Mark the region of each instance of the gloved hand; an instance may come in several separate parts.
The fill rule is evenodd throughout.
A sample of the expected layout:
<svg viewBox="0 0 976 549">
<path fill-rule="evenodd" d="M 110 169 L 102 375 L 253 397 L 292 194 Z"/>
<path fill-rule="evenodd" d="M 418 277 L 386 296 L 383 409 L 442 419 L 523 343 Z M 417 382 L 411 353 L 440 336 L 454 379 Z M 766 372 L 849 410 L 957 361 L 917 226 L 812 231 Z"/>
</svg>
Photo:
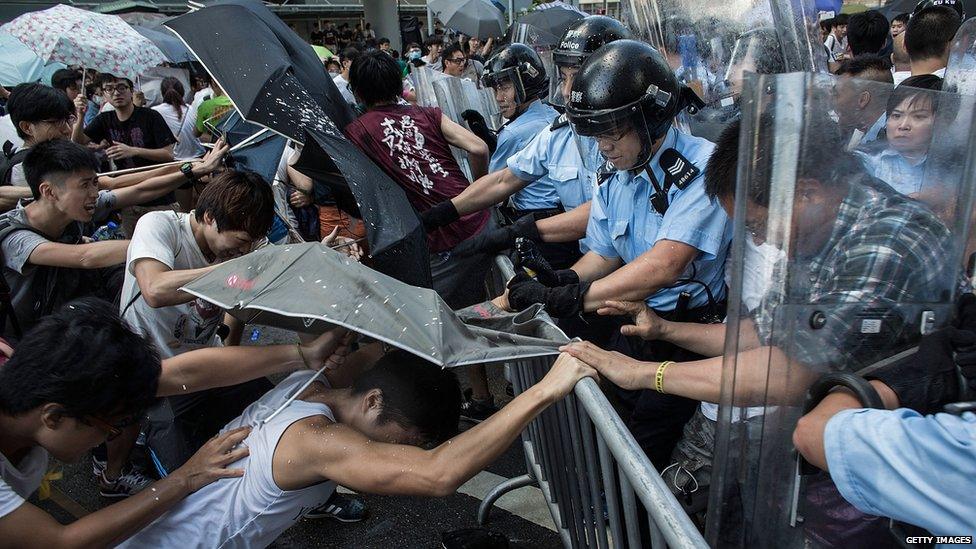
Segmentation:
<svg viewBox="0 0 976 549">
<path fill-rule="evenodd" d="M 451 200 L 446 200 L 437 204 L 420 214 L 421 221 L 427 231 L 433 230 L 457 221 L 460 217 L 458 212 Z"/>
<path fill-rule="evenodd" d="M 524 273 L 519 273 L 508 283 L 508 300 L 512 310 L 522 310 L 536 303 L 542 304 L 548 313 L 554 317 L 559 318 L 570 317 L 579 313 L 583 306 L 583 297 L 591 284 L 587 282 L 570 284 L 551 288 L 533 279 Z"/>
<path fill-rule="evenodd" d="M 923 414 L 938 412 L 945 403 L 960 401 L 960 370 L 956 365 L 954 357 L 956 351 L 962 351 L 971 371 L 976 369 L 976 332 L 949 327 L 937 331 L 922 338 L 917 353 L 901 359 L 866 376 L 868 380 L 877 379 L 890 387 L 898 395 L 900 405 L 917 411 Z"/>
<path fill-rule="evenodd" d="M 481 113 L 471 109 L 461 112 L 461 117 L 468 125 L 471 131 L 485 142 L 489 149 L 490 153 L 494 153 L 497 147 L 497 135 L 488 126 L 485 119 Z"/>
<path fill-rule="evenodd" d="M 479 234 L 457 245 L 452 251 L 452 256 L 463 257 L 484 253 L 495 254 L 512 247 L 516 238 L 520 236 L 539 242 L 541 238 L 535 224 L 535 219 L 530 215 L 522 217 L 513 224 L 505 227 L 483 231 Z"/>
</svg>

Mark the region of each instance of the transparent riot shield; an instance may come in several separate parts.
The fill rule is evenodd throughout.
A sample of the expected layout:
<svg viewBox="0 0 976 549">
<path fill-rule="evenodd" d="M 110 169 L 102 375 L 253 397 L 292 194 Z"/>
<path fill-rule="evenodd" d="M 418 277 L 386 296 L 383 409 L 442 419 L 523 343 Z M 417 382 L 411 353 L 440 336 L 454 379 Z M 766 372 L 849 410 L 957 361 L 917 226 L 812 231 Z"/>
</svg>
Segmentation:
<svg viewBox="0 0 976 549">
<path fill-rule="evenodd" d="M 935 135 L 961 129 L 968 137 L 952 159 L 923 172 L 923 187 L 936 184 L 954 206 L 935 211 L 920 197 L 905 196 L 870 174 L 862 158 L 848 150 L 849 134 L 836 117 L 841 107 L 834 77 L 804 73 L 747 76 L 745 80 L 733 218 L 733 247 L 727 267 L 731 272 L 730 297 L 706 534 L 712 547 L 877 547 L 891 537 L 888 519 L 865 516 L 843 500 L 829 476 L 803 464 L 792 444 L 792 435 L 807 403 L 808 389 L 826 373 L 864 374 L 899 353 L 910 353 L 922 335 L 949 323 L 960 284 L 964 243 L 969 232 L 975 179 L 970 163 L 971 121 L 959 118 L 957 105 L 971 99 L 939 92 L 937 113 L 931 124 Z M 756 268 L 757 255 L 748 253 L 751 244 L 775 248 L 778 253 L 765 254 L 770 264 Z"/>
<path fill-rule="evenodd" d="M 976 19 L 970 19 L 962 24 L 951 44 L 943 86 L 943 90 L 969 95 L 976 95 Z"/>
<path fill-rule="evenodd" d="M 726 123 L 738 117 L 738 103 L 743 75 L 748 73 L 773 74 L 795 71 L 817 72 L 826 70 L 827 62 L 819 36 L 817 13 L 814 0 L 738 0 L 730 2 L 717 2 L 710 0 L 623 0 L 623 20 L 637 36 L 656 47 L 664 54 L 679 80 L 693 89 L 706 102 L 706 107 L 695 114 L 684 114 L 679 117 L 679 124 L 699 136 L 714 140 Z"/>
</svg>

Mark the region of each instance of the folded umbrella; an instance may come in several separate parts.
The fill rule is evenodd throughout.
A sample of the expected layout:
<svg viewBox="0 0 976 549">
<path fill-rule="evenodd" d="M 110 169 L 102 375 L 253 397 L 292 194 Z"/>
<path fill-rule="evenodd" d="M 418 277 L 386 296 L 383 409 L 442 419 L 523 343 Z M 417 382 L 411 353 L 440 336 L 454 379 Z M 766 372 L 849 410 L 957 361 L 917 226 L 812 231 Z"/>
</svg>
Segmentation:
<svg viewBox="0 0 976 549">
<path fill-rule="evenodd" d="M 91 12 L 61 4 L 45 10 L 27 13 L 2 26 L 0 30 L 14 36 L 47 62 L 53 61 L 79 66 L 134 79 L 145 69 L 167 61 L 165 55 L 149 40 L 138 33 L 123 20 L 116 16 Z"/>
<path fill-rule="evenodd" d="M 246 323 L 257 323 L 305 333 L 321 333 L 338 324 L 446 367 L 511 360 L 558 354 L 558 347 L 568 340 L 548 319 L 538 306 L 516 314 L 505 313 L 486 303 L 454 313 L 434 290 L 411 286 L 370 269 L 319 243 L 304 243 L 266 247 L 224 264 L 182 288 L 186 292 L 219 306 Z"/>
<path fill-rule="evenodd" d="M 256 2 L 233 1 L 216 4 L 171 20 L 166 23 L 184 42 L 225 91 L 244 118 L 305 145 L 297 168 L 336 193 L 348 196 L 339 206 L 365 221 L 372 265 L 378 270 L 415 285 L 430 287 L 430 270 L 425 231 L 402 189 L 342 134 L 340 128 L 352 121 L 353 115 L 313 50 L 262 4 Z"/>
</svg>

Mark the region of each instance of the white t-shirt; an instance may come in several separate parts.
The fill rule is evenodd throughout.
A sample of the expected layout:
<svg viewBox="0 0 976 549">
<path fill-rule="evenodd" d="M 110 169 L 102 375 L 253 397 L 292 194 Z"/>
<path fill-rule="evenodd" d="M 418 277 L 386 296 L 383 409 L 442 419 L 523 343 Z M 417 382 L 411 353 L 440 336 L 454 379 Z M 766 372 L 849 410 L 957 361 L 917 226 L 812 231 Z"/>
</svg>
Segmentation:
<svg viewBox="0 0 976 549">
<path fill-rule="evenodd" d="M 161 114 L 170 130 L 177 139 L 173 152 L 175 160 L 184 160 L 198 157 L 203 153 L 203 149 L 193 131 L 193 124 L 187 121 L 196 121 L 196 110 L 186 104 L 182 108 L 182 113 L 178 113 L 175 107 L 166 103 L 150 107 Z"/>
<path fill-rule="evenodd" d="M 350 105 L 355 106 L 357 102 L 354 95 L 348 85 L 348 81 L 340 74 L 334 75 L 333 80 L 336 86 L 343 97 Z"/>
<path fill-rule="evenodd" d="M 40 485 L 46 471 L 49 456 L 46 450 L 39 446 L 34 446 L 15 466 L 0 452 L 0 518 L 10 514 L 21 506 Z"/>
<path fill-rule="evenodd" d="M 154 259 L 174 270 L 185 270 L 203 268 L 210 264 L 201 251 L 193 235 L 190 222 L 193 212 L 183 213 L 168 211 L 160 211 L 147 213 L 138 221 L 127 253 L 126 272 L 121 296 L 120 309 L 123 317 L 132 328 L 152 341 L 156 346 L 162 358 L 168 358 L 195 349 L 222 345 L 216 333 L 224 314 L 221 308 L 199 299 L 183 304 L 158 308 L 151 308 L 142 296 L 134 273 L 135 263 L 141 259 Z"/>
<path fill-rule="evenodd" d="M 23 147 L 24 141 L 19 136 L 9 114 L 6 115 L 0 117 L 0 148 L 4 145 L 5 142 L 10 141 L 13 145 L 13 151 Z"/>
<path fill-rule="evenodd" d="M 225 426 L 224 431 L 247 425 L 254 428 L 244 441 L 250 455 L 227 467 L 245 469 L 244 477 L 219 480 L 193 493 L 169 511 L 118 547 L 123 548 L 234 548 L 247 549 L 267 546 L 311 510 L 325 503 L 334 492 L 337 483 L 329 481 L 296 490 L 284 491 L 274 482 L 272 464 L 275 450 L 283 433 L 295 422 L 314 416 L 323 416 L 334 422 L 334 415 L 326 404 L 294 400 L 266 424 L 261 422 L 285 403 L 316 372 L 307 370 L 292 374 L 257 401 L 246 408 L 242 414 Z M 318 376 L 318 380 L 327 385 L 324 377 Z"/>
<path fill-rule="evenodd" d="M 784 257 L 783 251 L 767 243 L 757 246 L 751 238 L 746 238 L 746 244 L 744 254 L 744 270 L 742 294 L 742 304 L 750 311 L 758 307 L 763 297 L 767 292 L 772 281 L 773 270 L 777 262 Z M 746 419 L 764 414 L 764 407 L 733 408 L 733 418 L 738 420 L 744 412 Z M 702 414 L 707 418 L 717 422 L 718 403 L 702 402 L 701 407 Z M 730 282 L 731 275 L 730 270 L 726 268 L 726 283 Z"/>
</svg>

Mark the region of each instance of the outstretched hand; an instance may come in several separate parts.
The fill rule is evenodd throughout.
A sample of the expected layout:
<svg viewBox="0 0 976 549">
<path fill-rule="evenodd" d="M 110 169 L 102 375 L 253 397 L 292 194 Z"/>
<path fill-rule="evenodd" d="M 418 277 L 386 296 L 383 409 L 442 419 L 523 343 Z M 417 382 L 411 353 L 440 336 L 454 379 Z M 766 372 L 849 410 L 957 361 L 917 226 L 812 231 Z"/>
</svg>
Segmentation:
<svg viewBox="0 0 976 549">
<path fill-rule="evenodd" d="M 588 377 L 598 379 L 597 371 L 590 366 L 568 354 L 562 353 L 557 359 L 546 375 L 539 383 L 553 391 L 553 397 L 557 400 L 572 392 L 577 382 Z"/>
<path fill-rule="evenodd" d="M 362 260 L 363 252 L 355 239 L 339 236 L 338 235 L 340 227 L 336 226 L 329 235 L 322 239 L 322 244 L 341 252 L 358 262 Z"/>
<path fill-rule="evenodd" d="M 630 316 L 634 324 L 625 325 L 620 328 L 621 335 L 629 336 L 638 336 L 645 340 L 656 340 L 662 338 L 666 322 L 643 302 L 621 301 L 607 301 L 596 311 L 600 315 L 625 315 Z"/>
<path fill-rule="evenodd" d="M 251 427 L 241 427 L 221 434 L 212 438 L 205 444 L 182 466 L 173 472 L 172 476 L 184 479 L 190 492 L 194 492 L 221 478 L 240 477 L 244 475 L 244 470 L 239 468 L 229 469 L 227 466 L 249 455 L 249 448 L 239 445 L 251 432 Z"/>
<path fill-rule="evenodd" d="M 222 166 L 224 159 L 230 148 L 225 140 L 222 136 L 208 152 L 204 155 L 200 161 L 195 163 L 192 168 L 193 173 L 198 177 L 202 177 L 215 171 Z"/>
<path fill-rule="evenodd" d="M 559 349 L 593 368 L 601 375 L 623 389 L 634 390 L 649 388 L 650 386 L 642 381 L 647 378 L 648 369 L 650 365 L 614 351 L 607 351 L 589 342 L 574 342 Z"/>
</svg>

